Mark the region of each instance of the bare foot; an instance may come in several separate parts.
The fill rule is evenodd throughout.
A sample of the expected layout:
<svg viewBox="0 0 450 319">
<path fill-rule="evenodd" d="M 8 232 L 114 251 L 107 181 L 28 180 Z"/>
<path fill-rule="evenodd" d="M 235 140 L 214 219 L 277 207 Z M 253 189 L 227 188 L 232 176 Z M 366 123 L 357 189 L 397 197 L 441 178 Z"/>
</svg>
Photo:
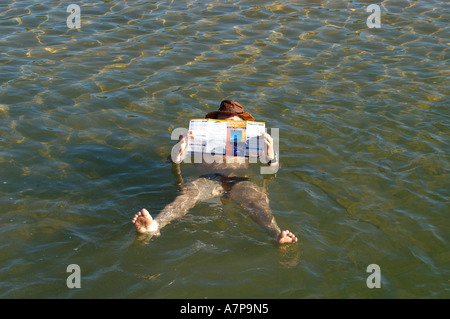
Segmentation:
<svg viewBox="0 0 450 319">
<path fill-rule="evenodd" d="M 147 210 L 145 208 L 140 211 L 133 216 L 132 222 L 139 233 L 150 233 L 154 235 L 159 235 L 158 227 L 158 223 L 154 220 Z"/>
<path fill-rule="evenodd" d="M 279 235 L 277 239 L 277 242 L 281 244 L 288 243 L 293 243 L 297 242 L 297 237 L 292 233 L 287 230 L 286 231 L 282 231 Z"/>
</svg>

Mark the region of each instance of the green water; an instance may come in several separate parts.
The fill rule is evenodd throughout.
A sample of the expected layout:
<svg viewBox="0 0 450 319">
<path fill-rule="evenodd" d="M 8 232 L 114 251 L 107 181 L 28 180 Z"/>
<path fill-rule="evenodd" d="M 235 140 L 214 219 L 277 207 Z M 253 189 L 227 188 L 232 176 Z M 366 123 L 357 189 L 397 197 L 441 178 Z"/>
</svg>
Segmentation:
<svg viewBox="0 0 450 319">
<path fill-rule="evenodd" d="M 381 2 L 381 28 L 367 28 L 368 1 L 99 1 L 72 1 L 80 6 L 81 29 L 69 29 L 66 23 L 68 1 L 0 1 L 0 298 L 450 298 L 449 203 L 449 141 L 450 118 L 448 101 L 449 13 L 444 1 L 385 1 Z M 270 129 L 278 127 L 281 168 L 273 180 L 266 180 L 271 205 L 279 225 L 297 234 L 298 244 L 278 249 L 238 204 L 213 200 L 197 205 L 190 213 L 162 230 L 162 236 L 143 245 L 138 239 L 130 218 L 143 206 L 155 215 L 179 193 L 169 164 L 163 163 L 175 142 L 169 137 L 173 129 L 187 126 L 189 120 L 216 109 L 224 98 L 235 99 Z M 78 264 L 81 270 L 81 288 L 68 289 L 66 282 L 69 264 Z M 381 288 L 367 288 L 369 264 L 380 265 Z M 182 169 L 187 180 L 197 177 L 187 163 Z"/>
</svg>

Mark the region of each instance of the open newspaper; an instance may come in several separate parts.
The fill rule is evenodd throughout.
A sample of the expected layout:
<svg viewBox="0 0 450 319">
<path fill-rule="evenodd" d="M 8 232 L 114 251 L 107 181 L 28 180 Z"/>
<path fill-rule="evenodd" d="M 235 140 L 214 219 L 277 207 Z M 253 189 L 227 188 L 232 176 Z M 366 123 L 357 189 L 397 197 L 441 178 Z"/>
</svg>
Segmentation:
<svg viewBox="0 0 450 319">
<path fill-rule="evenodd" d="M 190 119 L 189 130 L 193 132 L 194 138 L 189 140 L 188 147 L 188 152 L 193 153 L 200 153 L 212 155 L 220 155 L 255 158 L 262 154 L 264 142 L 258 138 L 261 134 L 265 132 L 265 122 L 243 121 L 220 120 L 214 119 Z"/>
</svg>

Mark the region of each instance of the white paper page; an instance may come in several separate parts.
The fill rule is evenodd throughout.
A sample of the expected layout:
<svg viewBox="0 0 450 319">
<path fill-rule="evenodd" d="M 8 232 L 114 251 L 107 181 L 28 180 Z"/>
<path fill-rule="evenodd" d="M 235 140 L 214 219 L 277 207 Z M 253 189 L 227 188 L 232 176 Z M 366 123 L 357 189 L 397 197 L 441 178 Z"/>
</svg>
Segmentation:
<svg viewBox="0 0 450 319">
<path fill-rule="evenodd" d="M 265 123 L 259 122 L 252 122 L 248 121 L 246 127 L 246 136 L 248 148 L 248 153 L 249 157 L 257 157 L 262 151 L 263 140 L 262 140 L 258 143 L 257 139 L 260 136 L 265 132 Z"/>
<path fill-rule="evenodd" d="M 189 131 L 193 131 L 194 139 L 189 138 L 188 151 L 189 152 L 203 152 L 203 147 L 206 142 L 206 141 L 208 134 L 208 121 L 206 120 L 191 120 L 189 126 Z"/>
<path fill-rule="evenodd" d="M 225 149 L 227 133 L 227 121 L 209 121 L 207 130 L 209 138 L 206 140 L 205 153 L 209 154 L 224 155 L 225 153 Z"/>
</svg>

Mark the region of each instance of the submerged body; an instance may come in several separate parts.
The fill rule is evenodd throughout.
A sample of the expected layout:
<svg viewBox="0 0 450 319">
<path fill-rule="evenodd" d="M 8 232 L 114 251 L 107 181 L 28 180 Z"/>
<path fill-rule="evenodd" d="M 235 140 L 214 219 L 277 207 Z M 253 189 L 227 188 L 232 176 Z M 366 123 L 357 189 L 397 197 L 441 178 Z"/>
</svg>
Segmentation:
<svg viewBox="0 0 450 319">
<path fill-rule="evenodd" d="M 139 233 L 145 233 L 159 237 L 161 229 L 172 221 L 183 216 L 198 203 L 216 197 L 221 197 L 238 202 L 248 211 L 250 217 L 259 225 L 278 243 L 292 243 L 297 242 L 297 238 L 288 230 L 281 231 L 277 224 L 270 208 L 267 194 L 263 188 L 255 184 L 248 179 L 250 164 L 245 158 L 227 157 L 219 158 L 214 161 L 204 162 L 195 166 L 202 172 L 199 178 L 189 183 L 184 184 L 181 175 L 180 162 L 185 158 L 188 141 L 188 136 L 182 136 L 178 142 L 179 150 L 176 154 L 175 158 L 171 158 L 174 170 L 181 186 L 181 193 L 173 202 L 169 204 L 153 219 L 147 210 L 143 209 L 133 216 L 132 221 Z M 278 165 L 278 162 L 273 163 L 269 162 L 275 158 L 272 138 L 268 134 L 264 133 L 267 157 L 270 165 Z M 214 112 L 215 119 L 240 120 L 246 119 L 231 112 Z"/>
</svg>

